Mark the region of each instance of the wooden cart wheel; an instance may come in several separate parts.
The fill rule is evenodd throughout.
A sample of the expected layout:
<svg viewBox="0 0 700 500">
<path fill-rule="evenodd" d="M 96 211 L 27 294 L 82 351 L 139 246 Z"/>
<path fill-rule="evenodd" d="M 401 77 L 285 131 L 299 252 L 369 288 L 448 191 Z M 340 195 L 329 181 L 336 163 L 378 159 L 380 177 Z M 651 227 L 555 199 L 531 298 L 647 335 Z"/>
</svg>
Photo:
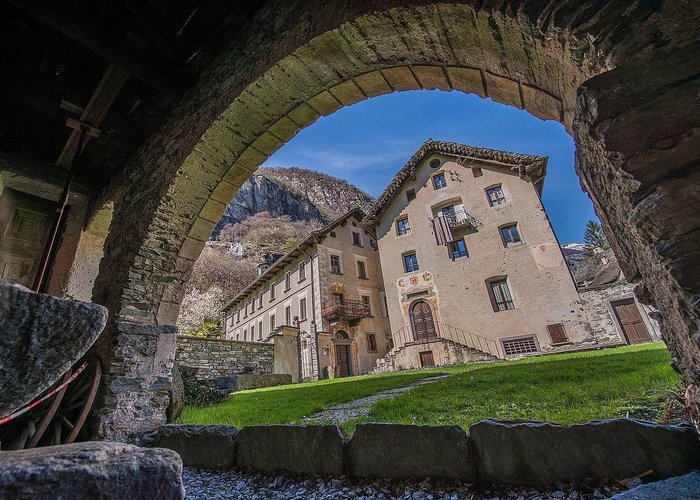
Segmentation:
<svg viewBox="0 0 700 500">
<path fill-rule="evenodd" d="M 71 443 L 77 439 L 94 402 L 102 375 L 102 366 L 100 360 L 95 357 L 90 357 L 79 362 L 57 382 L 47 392 L 64 382 L 87 360 L 87 367 L 69 384 L 52 398 L 21 416 L 18 420 L 0 428 L 0 443 L 3 449 L 21 449 L 52 445 Z"/>
</svg>

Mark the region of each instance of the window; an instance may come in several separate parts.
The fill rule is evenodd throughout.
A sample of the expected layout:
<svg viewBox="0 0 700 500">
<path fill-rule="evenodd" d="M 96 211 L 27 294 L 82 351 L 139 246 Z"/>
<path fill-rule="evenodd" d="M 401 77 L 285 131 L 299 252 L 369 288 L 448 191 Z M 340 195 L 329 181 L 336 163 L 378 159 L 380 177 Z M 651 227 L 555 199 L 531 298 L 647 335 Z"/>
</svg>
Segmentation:
<svg viewBox="0 0 700 500">
<path fill-rule="evenodd" d="M 388 308 L 386 296 L 385 292 L 380 292 L 380 301 L 382 308 L 382 317 L 386 318 L 387 316 L 388 318 Z"/>
<path fill-rule="evenodd" d="M 255 332 L 255 325 L 251 325 L 250 329 L 251 339 L 252 340 L 254 340 Z"/>
<path fill-rule="evenodd" d="M 335 231 L 331 231 L 329 235 L 334 238 L 336 237 L 336 235 Z"/>
<path fill-rule="evenodd" d="M 432 177 L 434 189 L 437 190 L 441 189 L 445 187 L 446 187 L 446 179 L 444 174 L 442 173 L 436 175 Z"/>
<path fill-rule="evenodd" d="M 302 321 L 307 319 L 307 300 L 306 298 L 302 298 L 299 300 L 300 320 L 303 320 Z"/>
<path fill-rule="evenodd" d="M 270 325 L 270 331 L 271 333 L 275 330 L 276 326 L 275 322 L 276 322 L 275 314 L 271 314 L 269 319 Z"/>
<path fill-rule="evenodd" d="M 509 288 L 506 279 L 500 279 L 489 282 L 489 284 L 494 311 L 495 312 L 510 310 L 515 308 Z"/>
<path fill-rule="evenodd" d="M 568 342 L 568 340 L 565 329 L 563 324 L 559 323 L 560 324 L 556 324 L 546 325 L 551 339 L 552 344 L 563 343 Z"/>
<path fill-rule="evenodd" d="M 244 319 L 247 318 L 248 314 L 248 304 L 244 304 Z"/>
<path fill-rule="evenodd" d="M 535 341 L 534 337 L 520 338 L 522 339 L 504 340 L 502 342 L 505 355 L 513 355 L 526 353 L 537 352 L 537 345 Z"/>
<path fill-rule="evenodd" d="M 505 247 L 509 247 L 520 244 L 522 242 L 516 224 L 512 224 L 500 228 L 501 236 Z"/>
<path fill-rule="evenodd" d="M 285 291 L 289 291 L 291 287 L 291 272 L 286 272 L 285 277 Z"/>
<path fill-rule="evenodd" d="M 492 207 L 504 204 L 507 201 L 500 185 L 490 188 L 486 189 L 487 199 L 488 197 L 489 205 Z"/>
<path fill-rule="evenodd" d="M 370 316 L 372 314 L 371 307 L 370 296 L 367 296 L 363 295 L 361 297 L 364 309 L 365 309 Z"/>
<path fill-rule="evenodd" d="M 259 309 L 263 307 L 263 294 L 261 291 L 258 298 L 258 307 Z"/>
<path fill-rule="evenodd" d="M 331 267 L 330 272 L 334 274 L 342 274 L 340 257 L 341 256 L 332 254 L 330 257 L 330 265 Z"/>
<path fill-rule="evenodd" d="M 351 231 L 352 233 L 352 239 L 353 245 L 361 247 L 363 246 L 362 243 L 361 235 L 360 233 L 355 231 Z"/>
<path fill-rule="evenodd" d="M 299 263 L 299 281 L 302 281 L 306 279 L 306 265 L 305 261 L 303 261 Z"/>
<path fill-rule="evenodd" d="M 367 348 L 368 352 L 376 352 L 377 350 L 376 335 L 372 333 L 368 333 L 367 335 L 366 333 L 367 339 Z"/>
<path fill-rule="evenodd" d="M 367 271 L 366 269 L 366 265 L 364 261 L 357 261 L 357 272 L 358 278 L 363 279 L 368 279 Z"/>
<path fill-rule="evenodd" d="M 472 167 L 472 172 L 474 179 L 483 175 L 482 169 L 479 167 Z"/>
<path fill-rule="evenodd" d="M 270 289 L 270 301 L 274 301 L 275 299 L 275 285 L 276 284 L 272 283 Z"/>
<path fill-rule="evenodd" d="M 404 217 L 396 221 L 396 227 L 397 235 L 411 234 L 410 233 L 410 226 L 408 217 Z"/>
<path fill-rule="evenodd" d="M 416 253 L 412 252 L 403 256 L 404 266 L 405 272 L 414 272 L 419 270 L 419 268 Z"/>
<path fill-rule="evenodd" d="M 240 309 L 238 309 L 236 315 L 236 322 L 240 322 L 240 313 L 241 313 Z"/>
<path fill-rule="evenodd" d="M 292 325 L 291 310 L 291 306 L 286 306 L 285 309 L 285 325 L 290 326 Z"/>
<path fill-rule="evenodd" d="M 410 189 L 406 191 L 406 197 L 408 202 L 409 202 L 416 199 L 416 193 L 415 189 Z"/>
<path fill-rule="evenodd" d="M 244 329 L 243 332 L 243 340 L 246 341 L 247 341 L 247 329 Z"/>
<path fill-rule="evenodd" d="M 263 322 L 261 319 L 258 323 L 258 339 L 261 340 L 262 340 L 263 334 Z"/>
<path fill-rule="evenodd" d="M 430 168 L 435 169 L 439 168 L 441 164 L 441 162 L 439 159 L 435 158 L 436 159 L 431 160 L 429 164 Z"/>
<path fill-rule="evenodd" d="M 449 247 L 450 253 L 452 260 L 456 260 L 463 257 L 468 257 L 468 253 L 465 241 L 462 239 L 450 242 Z"/>
</svg>

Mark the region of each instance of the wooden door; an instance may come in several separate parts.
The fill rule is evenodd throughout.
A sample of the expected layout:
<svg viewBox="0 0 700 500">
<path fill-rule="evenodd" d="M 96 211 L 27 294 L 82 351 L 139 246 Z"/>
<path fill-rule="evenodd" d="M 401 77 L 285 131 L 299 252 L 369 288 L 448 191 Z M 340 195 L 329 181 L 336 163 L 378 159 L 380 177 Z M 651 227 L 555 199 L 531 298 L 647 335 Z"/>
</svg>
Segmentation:
<svg viewBox="0 0 700 500">
<path fill-rule="evenodd" d="M 432 351 L 425 351 L 419 353 L 421 367 L 431 367 L 435 366 L 433 355 Z"/>
<path fill-rule="evenodd" d="M 612 303 L 616 318 L 629 344 L 634 344 L 653 341 L 651 336 L 641 316 L 640 312 L 634 299 L 630 298 Z"/>
<path fill-rule="evenodd" d="M 46 200 L 9 189 L 5 189 L 0 198 L 0 280 L 18 283 L 28 287 L 32 286 L 40 259 L 47 241 L 50 228 L 55 210 L 55 204 Z"/>
<path fill-rule="evenodd" d="M 336 362 L 335 377 L 337 378 L 350 376 L 351 372 L 349 353 L 349 345 L 339 344 L 335 345 L 336 355 Z"/>
<path fill-rule="evenodd" d="M 425 301 L 417 301 L 412 308 L 412 322 L 416 341 L 423 341 L 437 336 L 431 308 Z"/>
</svg>

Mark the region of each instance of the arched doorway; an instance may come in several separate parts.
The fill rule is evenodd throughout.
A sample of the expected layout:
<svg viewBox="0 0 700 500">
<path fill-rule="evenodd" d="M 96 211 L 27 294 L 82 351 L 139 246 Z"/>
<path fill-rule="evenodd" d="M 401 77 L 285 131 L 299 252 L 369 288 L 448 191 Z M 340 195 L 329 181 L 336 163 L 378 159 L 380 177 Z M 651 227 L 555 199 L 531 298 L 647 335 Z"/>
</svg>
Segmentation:
<svg viewBox="0 0 700 500">
<path fill-rule="evenodd" d="M 336 334 L 336 340 L 335 351 L 336 357 L 335 362 L 336 366 L 335 371 L 335 378 L 347 377 L 352 375 L 352 364 L 350 352 L 350 343 L 351 341 L 347 332 L 340 330 Z"/>
<path fill-rule="evenodd" d="M 411 305 L 411 322 L 415 340 L 419 342 L 426 341 L 437 336 L 437 332 L 432 309 L 428 303 L 422 300 L 418 300 Z"/>
<path fill-rule="evenodd" d="M 697 154 L 691 139 L 698 115 L 695 85 L 697 65 L 688 63 L 697 49 L 694 25 L 676 20 L 693 18 L 697 9 L 665 2 L 629 15 L 625 3 L 609 3 L 602 18 L 598 10 L 574 6 L 574 2 L 540 4 L 459 2 L 444 4 L 408 0 L 382 3 L 342 2 L 303 3 L 275 1 L 220 54 L 215 63 L 125 167 L 105 197 L 117 201 L 93 300 L 110 308 L 110 323 L 95 348 L 108 366 L 96 423 L 99 435 L 115 437 L 152 429 L 163 423 L 175 343 L 174 325 L 182 298 L 182 287 L 212 230 L 237 189 L 269 155 L 318 118 L 365 99 L 395 91 L 438 89 L 472 93 L 522 108 L 542 118 L 559 120 L 576 137 L 578 174 L 591 197 L 626 273 L 639 283 L 639 295 L 653 300 L 665 319 L 666 338 L 689 385 L 690 405 L 700 409 L 700 349 L 692 339 L 697 330 L 697 266 L 692 262 L 696 230 L 693 216 L 668 215 L 697 213 L 692 190 L 697 184 L 697 171 L 687 167 Z M 657 119 L 663 119 L 664 127 L 647 127 Z"/>
</svg>

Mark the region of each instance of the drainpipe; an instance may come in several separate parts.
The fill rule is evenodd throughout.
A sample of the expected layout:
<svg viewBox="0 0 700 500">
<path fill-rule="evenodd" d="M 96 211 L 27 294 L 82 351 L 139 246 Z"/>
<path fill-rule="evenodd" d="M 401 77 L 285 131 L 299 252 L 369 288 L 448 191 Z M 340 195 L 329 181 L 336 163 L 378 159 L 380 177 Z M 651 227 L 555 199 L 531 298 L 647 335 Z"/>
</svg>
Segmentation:
<svg viewBox="0 0 700 500">
<path fill-rule="evenodd" d="M 320 368 L 320 361 L 318 339 L 318 329 L 316 323 L 315 291 L 314 284 L 314 276 L 313 257 L 300 247 L 299 250 L 309 258 L 310 268 L 311 290 L 312 299 L 311 302 L 312 317 L 310 325 L 310 331 L 313 335 L 316 349 L 316 366 L 318 379 L 321 380 L 322 376 Z"/>
</svg>

